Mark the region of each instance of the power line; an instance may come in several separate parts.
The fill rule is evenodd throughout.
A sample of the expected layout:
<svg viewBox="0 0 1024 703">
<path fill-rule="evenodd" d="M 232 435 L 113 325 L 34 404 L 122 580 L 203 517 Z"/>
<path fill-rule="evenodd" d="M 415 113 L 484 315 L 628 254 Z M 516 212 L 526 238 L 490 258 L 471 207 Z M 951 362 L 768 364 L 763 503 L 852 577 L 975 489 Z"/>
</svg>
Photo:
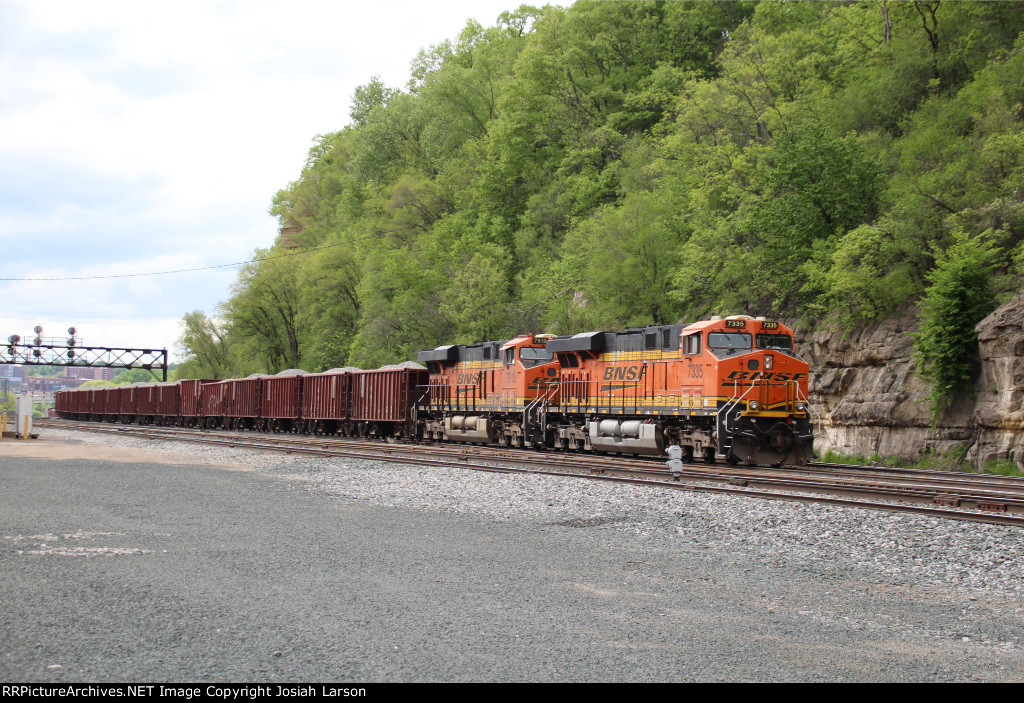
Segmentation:
<svg viewBox="0 0 1024 703">
<path fill-rule="evenodd" d="M 335 244 L 325 245 L 303 250 L 239 262 L 204 267 L 167 271 L 130 274 L 126 274 L 95 276 L 41 278 L 0 278 L 0 282 L 38 282 L 96 280 L 166 275 L 242 266 L 247 264 L 312 253 L 321 250 L 346 245 L 350 243 L 339 243 Z"/>
</svg>

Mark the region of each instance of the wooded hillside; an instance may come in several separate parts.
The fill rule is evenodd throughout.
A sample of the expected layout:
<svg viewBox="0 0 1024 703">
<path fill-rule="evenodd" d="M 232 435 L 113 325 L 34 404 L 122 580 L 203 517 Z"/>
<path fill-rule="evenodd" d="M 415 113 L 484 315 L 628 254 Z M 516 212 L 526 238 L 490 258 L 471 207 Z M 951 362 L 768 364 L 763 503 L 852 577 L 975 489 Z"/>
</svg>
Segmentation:
<svg viewBox="0 0 1024 703">
<path fill-rule="evenodd" d="M 569 8 L 524 6 L 501 16 L 492 28 L 470 22 L 458 38 L 420 52 L 406 87 L 386 86 L 372 78 L 353 95 L 350 125 L 317 138 L 301 174 L 272 200 L 284 234 L 240 273 L 231 298 L 210 315 L 197 311 L 184 317 L 183 346 L 191 356 L 181 375 L 213 377 L 294 367 L 315 371 L 346 365 L 370 367 L 411 358 L 423 347 L 507 337 L 522 331 L 562 333 L 691 320 L 713 313 L 801 317 L 807 325 L 849 326 L 884 316 L 923 296 L 943 319 L 965 312 L 950 335 L 961 335 L 1019 283 L 1024 264 L 1024 6 L 1021 2 L 580 2 Z M 943 359 L 941 329 L 935 347 L 921 340 L 923 365 Z M 959 304 L 957 296 L 980 282 L 985 294 Z"/>
</svg>

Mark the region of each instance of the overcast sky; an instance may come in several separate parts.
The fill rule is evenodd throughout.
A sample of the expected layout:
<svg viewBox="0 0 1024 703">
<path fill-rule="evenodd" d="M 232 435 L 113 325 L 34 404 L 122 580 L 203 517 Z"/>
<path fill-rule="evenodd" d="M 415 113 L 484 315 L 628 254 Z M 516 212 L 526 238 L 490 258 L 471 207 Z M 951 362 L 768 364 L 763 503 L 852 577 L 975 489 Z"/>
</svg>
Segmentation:
<svg viewBox="0 0 1024 703">
<path fill-rule="evenodd" d="M 267 214 L 274 193 L 298 177 L 314 136 L 345 126 L 354 89 L 377 74 L 388 86 L 405 87 L 411 61 L 421 49 L 456 36 L 470 17 L 491 27 L 501 12 L 519 6 L 519 0 L 424 0 L 229 2 L 119 2 L 99 0 L 0 0 L 0 279 L 58 279 L 104 277 L 208 267 L 248 260 L 256 247 L 270 247 L 276 235 L 277 221 Z M 0 281 L 0 340 L 43 324 L 45 337 L 65 337 L 67 327 L 75 325 L 84 344 L 173 349 L 182 315 L 197 308 L 209 313 L 229 295 L 236 269 L 220 268 L 172 275 L 45 281 Z"/>
</svg>

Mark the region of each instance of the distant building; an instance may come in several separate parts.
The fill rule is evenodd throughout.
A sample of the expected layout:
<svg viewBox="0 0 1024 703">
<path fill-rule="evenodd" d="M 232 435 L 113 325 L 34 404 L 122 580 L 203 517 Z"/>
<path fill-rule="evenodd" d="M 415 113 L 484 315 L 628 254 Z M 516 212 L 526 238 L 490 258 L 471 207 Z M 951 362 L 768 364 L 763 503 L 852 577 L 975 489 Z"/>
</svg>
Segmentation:
<svg viewBox="0 0 1024 703">
<path fill-rule="evenodd" d="M 35 393 L 46 393 L 64 389 L 66 386 L 66 380 L 61 377 L 43 377 L 29 376 L 25 384 L 28 391 Z"/>
<path fill-rule="evenodd" d="M 82 381 L 95 380 L 112 380 L 114 374 L 118 369 L 95 367 L 68 366 L 64 368 L 64 377 L 70 379 L 77 379 Z"/>
<path fill-rule="evenodd" d="M 24 384 L 24 380 L 26 376 L 24 368 L 19 365 L 5 364 L 0 365 L 0 379 L 8 379 L 11 386 L 18 386 Z"/>
</svg>

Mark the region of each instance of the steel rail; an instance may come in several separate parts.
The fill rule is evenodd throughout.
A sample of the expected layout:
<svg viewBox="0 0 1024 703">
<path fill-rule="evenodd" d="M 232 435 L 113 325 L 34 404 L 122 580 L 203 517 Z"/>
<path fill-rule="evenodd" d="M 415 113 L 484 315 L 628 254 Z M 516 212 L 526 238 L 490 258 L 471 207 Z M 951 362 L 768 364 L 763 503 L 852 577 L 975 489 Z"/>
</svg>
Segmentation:
<svg viewBox="0 0 1024 703">
<path fill-rule="evenodd" d="M 338 457 L 376 460 L 395 463 L 468 469 L 500 473 L 514 473 L 581 478 L 697 492 L 793 501 L 907 513 L 992 524 L 1024 527 L 1024 517 L 1002 513 L 967 512 L 949 507 L 911 505 L 779 492 L 784 489 L 834 493 L 892 500 L 912 500 L 929 503 L 935 502 L 935 496 L 918 490 L 916 494 L 905 491 L 896 495 L 881 488 L 838 488 L 769 477 L 760 478 L 726 479 L 740 487 L 711 486 L 628 475 L 629 470 L 623 469 L 624 476 L 605 475 L 606 468 L 593 469 L 588 473 L 536 468 L 521 468 L 469 462 L 469 454 L 436 459 L 424 458 L 420 447 L 365 443 L 369 447 L 331 448 L 308 446 L 314 442 L 303 443 L 299 440 L 269 442 L 263 434 L 251 440 L 244 436 L 211 436 L 204 431 L 156 430 L 131 426 L 111 426 L 87 424 L 74 427 L 54 422 L 54 426 L 161 440 L 175 440 L 212 445 L 324 457 Z M 540 458 L 517 456 L 489 459 L 499 462 L 550 465 L 551 455 Z M 704 471 L 686 471 L 684 477 L 691 480 L 708 481 L 715 479 Z M 960 497 L 960 505 L 972 502 L 971 497 Z M 764 487 L 750 487 L 751 483 Z"/>
</svg>

